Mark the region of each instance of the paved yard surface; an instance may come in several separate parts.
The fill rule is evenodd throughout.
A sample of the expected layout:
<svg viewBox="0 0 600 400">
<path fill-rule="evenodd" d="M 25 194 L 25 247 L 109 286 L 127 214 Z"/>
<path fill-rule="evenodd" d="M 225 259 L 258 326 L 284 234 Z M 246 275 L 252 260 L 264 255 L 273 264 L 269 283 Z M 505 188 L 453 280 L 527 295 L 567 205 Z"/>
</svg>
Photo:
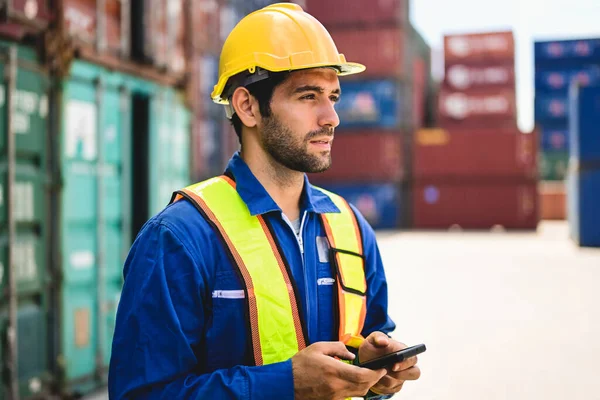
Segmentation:
<svg viewBox="0 0 600 400">
<path fill-rule="evenodd" d="M 389 279 L 391 313 L 397 324 L 396 337 L 407 344 L 426 343 L 429 350 L 419 357 L 423 377 L 417 382 L 407 384 L 399 398 L 410 400 L 600 400 L 600 249 L 580 250 L 569 239 L 565 223 L 543 223 L 537 233 L 385 233 L 380 235 L 380 247 Z"/>
<path fill-rule="evenodd" d="M 418 382 L 408 382 L 398 399 L 414 400 L 600 400 L 600 249 L 579 249 L 569 240 L 565 223 L 545 223 L 534 233 L 481 232 L 477 233 L 447 232 L 380 233 L 379 242 L 390 285 L 390 311 L 398 326 L 395 336 L 407 344 L 425 343 L 429 350 L 419 358 L 423 376 Z M 106 394 L 98 394 L 93 400 L 107 399 Z"/>
</svg>

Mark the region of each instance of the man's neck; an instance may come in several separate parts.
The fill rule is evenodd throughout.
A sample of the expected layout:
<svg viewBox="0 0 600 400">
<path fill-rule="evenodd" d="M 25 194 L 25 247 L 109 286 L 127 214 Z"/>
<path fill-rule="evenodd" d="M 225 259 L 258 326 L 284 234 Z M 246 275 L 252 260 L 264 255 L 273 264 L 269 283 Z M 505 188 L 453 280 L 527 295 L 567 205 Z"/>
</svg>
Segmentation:
<svg viewBox="0 0 600 400">
<path fill-rule="evenodd" d="M 249 154 L 241 151 L 240 156 L 246 163 L 254 175 L 273 199 L 287 217 L 292 221 L 300 217 L 300 201 L 304 183 L 304 173 L 291 170 L 283 166 L 264 153 L 254 154 Z"/>
</svg>

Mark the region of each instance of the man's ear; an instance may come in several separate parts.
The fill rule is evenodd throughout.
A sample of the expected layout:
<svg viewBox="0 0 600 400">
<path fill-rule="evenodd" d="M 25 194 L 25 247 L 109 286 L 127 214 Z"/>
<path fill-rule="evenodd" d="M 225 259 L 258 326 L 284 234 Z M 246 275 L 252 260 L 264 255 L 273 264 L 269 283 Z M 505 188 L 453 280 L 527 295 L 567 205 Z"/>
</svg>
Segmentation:
<svg viewBox="0 0 600 400">
<path fill-rule="evenodd" d="M 257 117 L 256 113 L 257 107 L 255 107 L 256 103 L 256 99 L 252 96 L 246 88 L 242 87 L 238 87 L 235 91 L 230 101 L 233 108 L 243 124 L 248 127 L 255 127 L 257 124 Z"/>
</svg>

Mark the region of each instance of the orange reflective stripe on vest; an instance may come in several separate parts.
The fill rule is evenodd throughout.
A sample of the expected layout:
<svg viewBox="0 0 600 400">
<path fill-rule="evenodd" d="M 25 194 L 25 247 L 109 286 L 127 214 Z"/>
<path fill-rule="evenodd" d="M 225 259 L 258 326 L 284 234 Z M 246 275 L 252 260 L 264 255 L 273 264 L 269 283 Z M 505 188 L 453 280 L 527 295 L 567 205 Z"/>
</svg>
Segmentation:
<svg viewBox="0 0 600 400">
<path fill-rule="evenodd" d="M 252 348 L 255 365 L 264 365 L 287 360 L 307 345 L 307 335 L 299 313 L 298 292 L 287 261 L 278 248 L 277 240 L 269 224 L 261 215 L 252 216 L 246 205 L 237 192 L 234 181 L 224 175 L 191 186 L 175 193 L 172 202 L 186 198 L 204 215 L 223 241 L 231 259 L 238 269 L 244 289 L 249 319 L 248 323 L 252 338 Z M 357 347 L 360 342 L 360 333 L 364 324 L 366 305 L 366 283 L 362 253 L 362 241 L 356 218 L 346 202 L 340 196 L 324 191 L 335 203 L 342 213 L 323 214 L 323 221 L 332 250 L 332 262 L 338 272 L 339 327 L 340 337 L 347 345 Z"/>
</svg>

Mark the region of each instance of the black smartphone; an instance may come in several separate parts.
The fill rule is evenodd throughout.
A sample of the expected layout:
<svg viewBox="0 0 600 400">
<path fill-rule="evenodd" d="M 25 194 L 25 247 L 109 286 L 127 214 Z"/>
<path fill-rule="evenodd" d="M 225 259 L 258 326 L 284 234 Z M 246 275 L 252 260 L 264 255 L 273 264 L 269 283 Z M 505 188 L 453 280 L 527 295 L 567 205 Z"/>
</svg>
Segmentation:
<svg viewBox="0 0 600 400">
<path fill-rule="evenodd" d="M 359 367 L 375 370 L 392 366 L 396 363 L 401 362 L 409 358 L 417 355 L 422 353 L 426 351 L 426 346 L 423 344 L 419 344 L 408 348 L 384 355 L 384 356 L 371 360 L 359 364 Z"/>
</svg>

